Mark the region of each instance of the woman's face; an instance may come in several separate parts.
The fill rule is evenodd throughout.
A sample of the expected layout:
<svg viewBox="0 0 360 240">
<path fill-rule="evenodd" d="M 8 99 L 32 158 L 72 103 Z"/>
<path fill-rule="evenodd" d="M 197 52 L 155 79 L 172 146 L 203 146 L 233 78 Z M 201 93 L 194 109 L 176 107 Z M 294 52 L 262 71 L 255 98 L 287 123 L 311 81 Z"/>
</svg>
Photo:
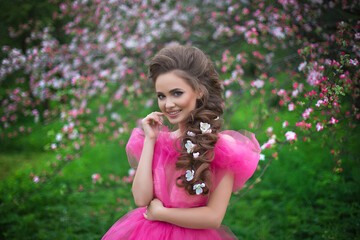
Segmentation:
<svg viewBox="0 0 360 240">
<path fill-rule="evenodd" d="M 183 78 L 179 77 L 172 72 L 168 72 L 170 73 L 165 73 L 158 76 L 155 82 L 155 87 L 158 99 L 158 104 L 160 109 L 165 115 L 172 124 L 181 124 L 185 120 L 186 120 L 192 110 L 194 110 L 196 106 L 196 99 L 200 96 Z"/>
</svg>

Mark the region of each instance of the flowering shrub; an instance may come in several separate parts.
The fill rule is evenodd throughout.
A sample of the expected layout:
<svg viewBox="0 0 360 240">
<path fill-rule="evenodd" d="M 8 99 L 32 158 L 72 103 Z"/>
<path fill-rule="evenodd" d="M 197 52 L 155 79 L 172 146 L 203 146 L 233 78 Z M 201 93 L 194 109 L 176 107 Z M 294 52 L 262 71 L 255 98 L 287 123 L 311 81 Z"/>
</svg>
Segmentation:
<svg viewBox="0 0 360 240">
<path fill-rule="evenodd" d="M 58 172 L 67 162 L 79 158 L 83 147 L 87 145 L 93 146 L 100 141 L 117 141 L 122 145 L 121 134 L 128 134 L 137 118 L 133 112 L 148 112 L 154 108 L 149 82 L 146 77 L 147 60 L 166 43 L 193 43 L 209 53 L 222 77 L 228 118 L 241 106 L 253 101 L 260 105 L 252 107 L 253 122 L 248 125 L 258 134 L 263 150 L 260 168 L 265 169 L 277 155 L 278 149 L 285 145 L 296 145 L 298 141 L 318 138 L 319 134 L 336 134 L 340 138 L 334 138 L 334 146 L 345 146 L 338 141 L 346 138 L 359 123 L 359 58 L 360 22 L 352 17 L 339 20 L 328 20 L 329 11 L 344 10 L 352 12 L 356 10 L 356 1 L 342 1 L 336 0 L 324 3 L 317 1 L 278 1 L 270 4 L 257 1 L 244 2 L 232 1 L 204 1 L 201 6 L 188 3 L 125 1 L 110 0 L 106 1 L 78 1 L 59 3 L 59 11 L 53 15 L 54 19 L 71 19 L 64 27 L 65 34 L 71 40 L 67 43 L 61 43 L 51 35 L 49 27 L 42 28 L 35 23 L 32 33 L 24 40 L 28 45 L 26 52 L 6 46 L 1 47 L 5 55 L 0 68 L 0 82 L 15 81 L 15 85 L 2 93 L 0 101 L 0 138 L 5 139 L 14 138 L 19 135 L 31 132 L 29 120 L 39 125 L 60 120 L 62 127 L 49 134 L 54 138 L 46 148 L 57 153 L 56 168 L 31 178 L 36 183 L 45 181 Z M 24 25 L 17 29 L 10 29 L 10 36 L 19 36 L 30 25 Z M 334 158 L 338 159 L 345 147 L 336 147 L 339 152 Z M 279 113 L 287 112 L 288 119 L 280 119 Z M 93 174 L 92 181 L 96 183 L 102 179 Z M 260 182 L 262 172 L 254 183 Z M 338 131 L 343 127 L 350 131 Z"/>
<path fill-rule="evenodd" d="M 359 40 L 360 20 L 350 17 L 337 22 L 328 17 L 329 12 L 340 10 L 354 12 L 357 7 L 354 1 L 307 2 L 293 1 L 278 1 L 274 4 L 267 4 L 259 1 L 255 1 L 250 4 L 235 3 L 225 6 L 212 15 L 212 21 L 216 28 L 216 39 L 244 39 L 248 43 L 232 52 L 225 50 L 224 55 L 233 61 L 217 61 L 217 67 L 227 73 L 228 79 L 223 81 L 227 99 L 244 103 L 243 99 L 247 91 L 254 97 L 246 103 L 251 105 L 251 101 L 255 101 L 261 104 L 253 108 L 254 122 L 248 125 L 255 130 L 264 142 L 261 147 L 263 150 L 261 160 L 269 161 L 261 168 L 265 170 L 273 158 L 277 158 L 277 151 L 285 145 L 289 144 L 296 149 L 296 140 L 300 139 L 305 141 L 313 139 L 321 140 L 323 136 L 330 135 L 335 136 L 332 143 L 327 142 L 329 150 L 335 148 L 347 153 L 341 157 L 339 153 L 334 158 L 335 162 L 349 153 L 343 141 L 351 136 L 351 129 L 355 129 L 359 122 L 359 75 L 358 58 L 360 57 Z M 339 173 L 338 169 L 335 165 L 334 172 Z M 354 153 L 349 159 L 356 159 Z M 281 120 L 280 116 L 289 116 Z M 339 129 L 350 129 L 343 132 Z M 249 77 L 249 71 L 254 73 Z M 271 131 L 265 131 L 270 126 Z M 236 91 L 238 85 L 242 87 Z"/>
</svg>

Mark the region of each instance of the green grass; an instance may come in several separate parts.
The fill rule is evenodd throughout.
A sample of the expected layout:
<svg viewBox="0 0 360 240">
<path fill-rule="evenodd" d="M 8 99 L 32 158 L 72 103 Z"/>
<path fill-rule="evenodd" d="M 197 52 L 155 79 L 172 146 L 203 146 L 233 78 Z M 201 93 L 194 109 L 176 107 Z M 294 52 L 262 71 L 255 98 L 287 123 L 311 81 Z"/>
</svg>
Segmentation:
<svg viewBox="0 0 360 240">
<path fill-rule="evenodd" d="M 55 126 L 49 126 L 35 130 L 32 134 L 5 143 L 7 150 L 0 154 L 0 192 L 0 215 L 5 217 L 0 219 L 0 232 L 3 239 L 100 239 L 114 222 L 135 206 L 130 191 L 130 185 L 118 183 L 109 179 L 109 173 L 121 177 L 126 175 L 129 168 L 123 146 L 114 142 L 100 143 L 94 147 L 85 147 L 81 158 L 70 162 L 63 168 L 60 175 L 54 177 L 51 181 L 40 186 L 31 182 L 28 175 L 32 172 L 39 173 L 55 161 L 55 154 L 43 150 L 47 140 L 47 132 Z M 226 215 L 223 224 L 229 226 L 239 239 L 351 239 L 359 239 L 360 211 L 359 198 L 360 170 L 358 164 L 347 158 L 342 159 L 344 172 L 339 175 L 331 171 L 335 165 L 329 148 L 323 143 L 330 140 L 328 136 L 319 135 L 310 142 L 298 139 L 297 148 L 285 147 L 278 154 L 278 160 L 274 160 L 260 182 L 240 200 L 241 191 L 238 195 L 233 195 Z M 252 115 L 252 108 L 262 109 L 259 99 L 255 99 L 235 113 L 229 125 L 231 129 L 249 129 L 244 123 L 256 122 Z M 282 121 L 275 121 L 271 115 L 264 120 L 264 127 L 279 126 L 283 120 L 296 121 L 286 112 L 281 114 Z M 356 153 L 358 131 L 354 131 L 352 138 L 347 148 Z M 103 179 L 102 186 L 90 183 L 92 173 L 99 173 Z M 282 129 L 276 133 L 281 140 L 286 129 Z M 267 140 L 266 135 L 257 139 L 262 143 Z M 265 153 L 268 161 L 270 155 L 267 149 Z M 255 132 L 259 131 L 256 127 L 248 130 Z M 122 136 L 126 142 L 128 136 Z M 83 191 L 78 191 L 81 184 Z M 254 176 L 260 175 L 258 170 Z"/>
<path fill-rule="evenodd" d="M 332 175 L 331 170 L 333 166 L 328 149 L 322 149 L 315 145 L 307 142 L 299 144 L 300 151 L 289 152 L 284 150 L 279 153 L 279 159 L 271 164 L 261 183 L 256 185 L 251 191 L 237 202 L 229 207 L 224 223 L 230 226 L 239 239 L 354 239 L 359 236 L 358 226 L 360 222 L 359 218 L 360 206 L 357 200 L 360 196 L 357 186 L 360 182 L 354 180 L 351 173 L 353 165 L 344 168 L 344 176 L 351 176 L 352 181 L 345 181 L 343 176 Z M 232 201 L 238 197 L 233 196 Z"/>
<path fill-rule="evenodd" d="M 116 182 L 108 178 L 109 174 L 113 173 L 117 176 L 125 176 L 129 168 L 126 157 L 124 157 L 124 149 L 118 145 L 99 145 L 87 150 L 81 158 L 68 163 L 59 175 L 52 178 L 50 182 L 41 185 L 35 184 L 29 178 L 31 167 L 22 166 L 8 174 L 7 178 L 1 182 L 0 188 L 1 192 L 1 207 L 0 214 L 8 217 L 0 219 L 0 228 L 2 235 L 6 239 L 99 239 L 117 219 L 134 207 L 131 197 L 130 185 Z M 35 167 L 41 169 L 48 164 L 47 156 L 54 158 L 50 153 L 34 154 L 31 163 L 36 162 Z M 100 173 L 103 179 L 103 185 L 90 183 L 92 173 Z M 10 159 L 21 154 L 5 154 L 1 157 Z M 77 191 L 80 185 L 84 187 L 82 191 Z M 17 161 L 22 160 L 28 164 L 28 159 L 24 158 Z M 124 198 L 129 200 L 130 204 L 124 203 Z"/>
<path fill-rule="evenodd" d="M 26 151 L 28 152 L 20 152 L 4 153 L 0 155 L 0 180 L 4 180 L 8 177 L 11 176 L 16 172 L 30 172 L 40 164 L 46 162 L 50 158 L 54 157 L 53 154 L 44 152 L 32 152 Z"/>
<path fill-rule="evenodd" d="M 43 151 L 44 137 L 54 125 L 33 130 L 32 134 L 14 140 L 8 150 L 2 152 L 0 159 L 2 180 L 0 184 L 0 216 L 7 216 L 0 219 L 0 230 L 2 238 L 7 239 L 100 239 L 113 223 L 127 212 L 135 207 L 129 185 L 109 179 L 110 174 L 121 177 L 126 175 L 129 168 L 124 147 L 115 142 L 100 143 L 93 147 L 85 147 L 82 156 L 78 159 L 67 163 L 60 173 L 44 184 L 34 184 L 29 177 L 30 172 L 39 173 L 55 161 L 55 154 Z M 242 192 L 233 196 L 223 223 L 229 227 L 240 239 L 359 239 L 360 211 L 359 198 L 360 169 L 358 165 L 349 159 L 343 158 L 343 173 L 339 175 L 332 172 L 334 164 L 332 155 L 319 135 L 310 142 L 298 139 L 297 150 L 292 147 L 284 147 L 278 154 L 278 160 L 274 160 L 260 182 L 243 197 L 239 199 Z M 259 107 L 259 102 L 254 100 L 245 108 L 240 109 L 235 114 L 230 124 L 232 129 L 249 128 L 242 123 L 254 121 L 250 115 L 252 107 Z M 91 184 L 92 173 L 99 173 L 102 177 L 102 184 Z M 357 131 L 355 131 L 347 148 L 353 151 L 357 148 L 356 143 Z M 264 122 L 265 127 L 280 123 L 269 117 Z M 261 173 L 256 170 L 255 177 Z M 126 142 L 128 136 L 122 136 Z M 31 141 L 30 147 L 25 144 Z M 279 137 L 284 133 L 278 132 Z M 269 161 L 268 154 L 265 161 Z M 285 112 L 282 117 L 287 117 Z M 266 141 L 265 137 L 260 142 Z M 78 190 L 81 184 L 82 190 Z"/>
</svg>

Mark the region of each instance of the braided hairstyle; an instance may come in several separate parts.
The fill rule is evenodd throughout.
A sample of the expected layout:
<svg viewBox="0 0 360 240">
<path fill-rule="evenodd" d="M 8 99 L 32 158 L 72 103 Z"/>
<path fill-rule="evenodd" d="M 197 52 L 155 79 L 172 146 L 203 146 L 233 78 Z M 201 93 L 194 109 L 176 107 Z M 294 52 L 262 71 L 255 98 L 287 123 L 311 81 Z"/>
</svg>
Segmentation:
<svg viewBox="0 0 360 240">
<path fill-rule="evenodd" d="M 193 175 L 187 178 L 185 174 L 178 177 L 176 182 L 177 186 L 185 188 L 188 193 L 192 195 L 197 194 L 207 195 L 211 187 L 211 172 L 209 168 L 210 164 L 214 157 L 213 150 L 218 139 L 218 133 L 222 126 L 222 120 L 218 117 L 223 114 L 223 105 L 222 90 L 219 81 L 219 76 L 214 67 L 210 59 L 199 49 L 195 47 L 177 45 L 164 48 L 157 53 L 150 62 L 149 71 L 149 77 L 154 83 L 159 75 L 171 72 L 185 80 L 194 90 L 202 93 L 202 97 L 197 100 L 195 109 L 189 115 L 184 124 L 186 131 L 179 136 L 181 149 L 179 149 L 180 155 L 176 163 L 176 170 L 189 170 Z M 190 142 L 195 145 L 189 153 L 186 145 Z M 209 130 L 204 132 L 200 129 L 201 125 L 210 126 Z M 194 191 L 201 186 L 202 191 Z"/>
</svg>

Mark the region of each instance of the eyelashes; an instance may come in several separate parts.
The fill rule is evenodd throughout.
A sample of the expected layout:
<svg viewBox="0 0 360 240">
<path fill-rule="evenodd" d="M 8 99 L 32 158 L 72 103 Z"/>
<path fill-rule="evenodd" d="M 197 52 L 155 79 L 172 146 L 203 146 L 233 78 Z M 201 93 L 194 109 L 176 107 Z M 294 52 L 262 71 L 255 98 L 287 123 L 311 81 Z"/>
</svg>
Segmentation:
<svg viewBox="0 0 360 240">
<path fill-rule="evenodd" d="M 174 91 L 174 96 L 176 96 L 177 97 L 182 95 L 184 93 L 180 91 L 176 91 L 175 93 Z"/>
<path fill-rule="evenodd" d="M 183 93 L 182 91 L 181 91 L 176 91 L 171 94 L 175 97 L 179 97 L 184 94 Z M 157 97 L 160 101 L 161 100 L 165 98 L 165 95 L 161 94 L 158 94 Z"/>
</svg>

